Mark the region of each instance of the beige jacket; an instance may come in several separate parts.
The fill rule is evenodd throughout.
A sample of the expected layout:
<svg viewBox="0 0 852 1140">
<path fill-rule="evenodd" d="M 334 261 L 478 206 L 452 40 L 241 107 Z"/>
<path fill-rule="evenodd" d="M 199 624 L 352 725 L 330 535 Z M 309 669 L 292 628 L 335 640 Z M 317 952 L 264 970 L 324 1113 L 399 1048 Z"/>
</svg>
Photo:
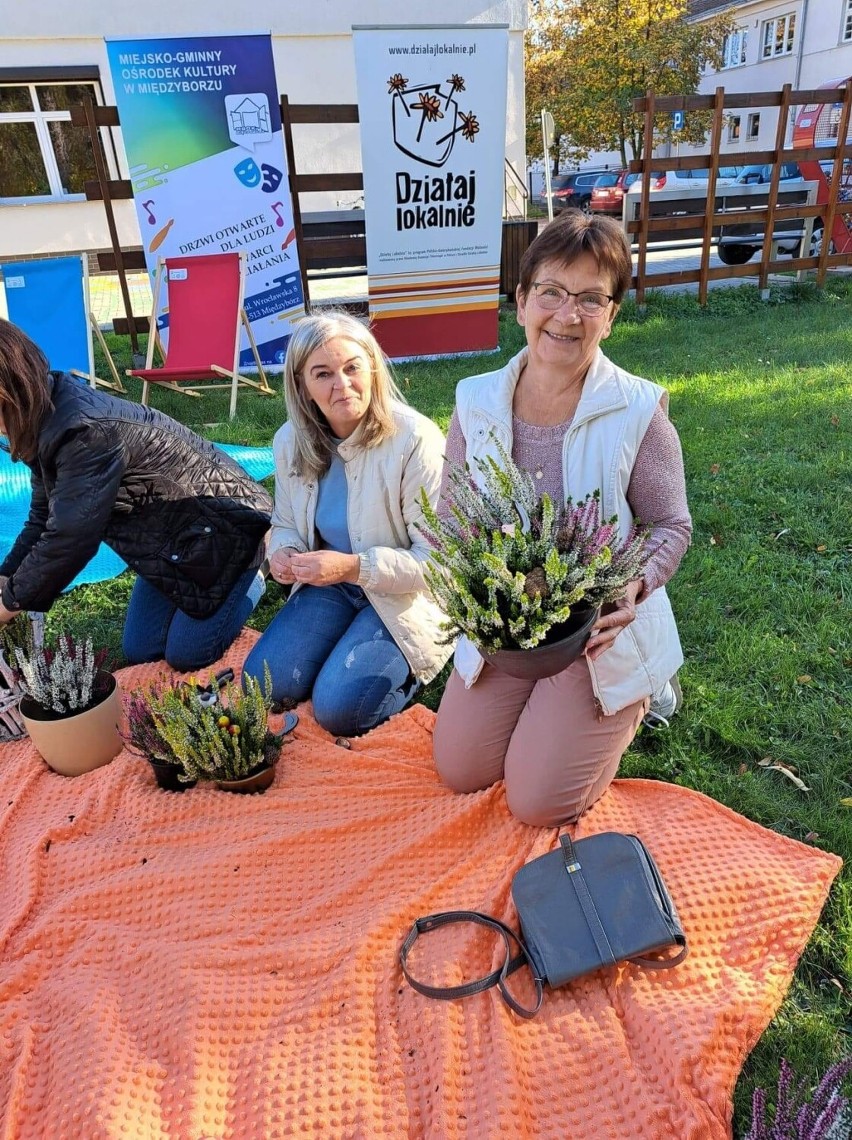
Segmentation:
<svg viewBox="0 0 852 1140">
<path fill-rule="evenodd" d="M 431 550 L 416 525 L 421 521 L 420 490 L 424 487 L 433 506 L 438 500 L 445 442 L 443 434 L 433 422 L 405 404 L 394 403 L 393 412 L 397 427 L 396 434 L 377 446 L 365 449 L 357 444 L 358 431 L 337 449 L 345 468 L 348 492 L 348 526 L 353 552 L 358 554 L 362 565 L 358 583 L 408 661 L 414 675 L 425 684 L 437 674 L 452 652 L 452 647 L 439 644 L 444 635 L 440 627 L 445 617 L 428 592 L 423 572 Z M 276 476 L 275 497 L 269 553 L 286 546 L 302 552 L 319 548 L 319 540 L 315 526 L 318 482 L 305 480 L 294 470 L 294 428 L 288 422 L 277 431 L 273 442 Z"/>
</svg>

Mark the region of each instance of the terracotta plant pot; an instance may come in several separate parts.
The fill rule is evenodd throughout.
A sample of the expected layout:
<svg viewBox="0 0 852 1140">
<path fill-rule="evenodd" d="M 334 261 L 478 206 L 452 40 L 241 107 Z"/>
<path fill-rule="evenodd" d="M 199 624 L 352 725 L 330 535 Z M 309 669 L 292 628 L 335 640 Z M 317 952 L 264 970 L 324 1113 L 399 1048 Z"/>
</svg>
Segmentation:
<svg viewBox="0 0 852 1140">
<path fill-rule="evenodd" d="M 183 769 L 180 765 L 147 757 L 154 773 L 157 786 L 166 791 L 182 792 L 196 784 L 198 780 L 183 781 L 178 778 Z"/>
<path fill-rule="evenodd" d="M 245 794 L 250 793 L 260 793 L 265 791 L 273 782 L 275 771 L 274 765 L 268 765 L 256 769 L 246 777 L 232 780 L 217 780 L 216 785 L 222 790 Z"/>
<path fill-rule="evenodd" d="M 587 641 L 599 612 L 598 608 L 577 607 L 566 623 L 552 628 L 544 642 L 532 649 L 504 649 L 491 653 L 480 650 L 484 659 L 496 668 L 513 677 L 528 680 L 540 680 L 561 672 L 580 656 Z"/>
<path fill-rule="evenodd" d="M 123 744 L 120 729 L 123 713 L 117 681 L 113 675 L 109 674 L 107 691 L 89 709 L 63 716 L 44 708 L 29 697 L 21 697 L 20 712 L 34 746 L 50 768 L 62 775 L 75 776 L 83 774 L 108 763 L 121 751 Z"/>
</svg>

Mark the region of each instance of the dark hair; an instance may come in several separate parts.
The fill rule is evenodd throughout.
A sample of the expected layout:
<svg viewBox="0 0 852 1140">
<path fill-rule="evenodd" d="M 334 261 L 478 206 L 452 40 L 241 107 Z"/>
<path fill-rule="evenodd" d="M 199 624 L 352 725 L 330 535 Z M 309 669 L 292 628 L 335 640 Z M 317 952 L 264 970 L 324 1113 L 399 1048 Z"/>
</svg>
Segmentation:
<svg viewBox="0 0 852 1140">
<path fill-rule="evenodd" d="M 49 378 L 49 366 L 45 355 L 23 331 L 11 323 L 0 318 L 0 413 L 9 443 L 7 449 L 14 460 L 30 461 L 35 458 L 39 431 L 45 414 L 53 408 Z"/>
<path fill-rule="evenodd" d="M 584 213 L 576 209 L 567 209 L 542 230 L 527 249 L 522 258 L 519 271 L 519 290 L 524 296 L 528 294 L 541 266 L 547 262 L 556 262 L 568 266 L 584 253 L 590 253 L 597 263 L 599 269 L 610 277 L 612 294 L 616 304 L 620 304 L 630 287 L 632 276 L 632 265 L 630 249 L 621 225 L 612 218 Z"/>
</svg>

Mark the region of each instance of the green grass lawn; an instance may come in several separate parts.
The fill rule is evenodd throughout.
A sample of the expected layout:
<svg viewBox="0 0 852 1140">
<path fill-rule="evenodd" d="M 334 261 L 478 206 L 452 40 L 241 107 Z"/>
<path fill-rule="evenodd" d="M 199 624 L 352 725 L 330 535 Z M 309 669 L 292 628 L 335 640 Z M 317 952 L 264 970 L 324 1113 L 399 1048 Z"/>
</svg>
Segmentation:
<svg viewBox="0 0 852 1140">
<path fill-rule="evenodd" d="M 667 734 L 640 734 L 621 766 L 621 775 L 663 779 L 695 788 L 769 828 L 852 859 L 852 782 L 852 309 L 852 281 L 832 279 L 824 291 L 793 284 L 763 304 L 753 286 L 712 291 L 703 311 L 692 296 L 652 294 L 643 313 L 628 302 L 605 349 L 618 364 L 669 388 L 672 414 L 683 444 L 694 531 L 693 544 L 670 588 L 685 651 L 683 711 Z M 839 877 L 783 1006 L 748 1060 L 737 1088 L 735 1136 L 746 1132 L 754 1087 L 774 1089 L 782 1056 L 813 1082 L 852 1047 L 852 865 Z M 241 391 L 236 421 L 227 423 L 227 392 L 193 400 L 157 389 L 153 403 L 217 441 L 266 446 L 283 418 L 283 400 Z M 398 378 L 409 401 L 447 428 L 456 382 L 465 375 L 497 367 L 523 344 L 523 335 L 509 310 L 502 317 L 500 354 L 398 366 Z M 118 648 L 130 576 L 78 590 L 55 606 L 49 621 Z M 252 621 L 262 629 L 283 598 L 274 582 Z M 811 790 L 803 792 L 781 772 L 760 765 L 768 757 L 790 767 Z M 128 342 L 114 337 L 109 342 L 122 369 L 130 364 Z M 445 675 L 427 689 L 425 702 L 435 708 Z"/>
</svg>

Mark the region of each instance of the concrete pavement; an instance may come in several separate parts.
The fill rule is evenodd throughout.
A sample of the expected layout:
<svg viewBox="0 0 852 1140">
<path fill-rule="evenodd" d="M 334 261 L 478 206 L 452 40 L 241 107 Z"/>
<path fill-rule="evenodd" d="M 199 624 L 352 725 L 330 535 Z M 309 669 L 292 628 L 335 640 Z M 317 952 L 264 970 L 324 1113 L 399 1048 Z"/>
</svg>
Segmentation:
<svg viewBox="0 0 852 1140">
<path fill-rule="evenodd" d="M 92 311 L 102 329 L 111 330 L 113 316 L 124 316 L 124 310 L 117 275 L 98 275 L 90 278 L 90 297 Z M 311 301 L 338 301 L 367 300 L 367 276 L 360 275 L 351 277 L 310 279 Z M 647 268 L 653 273 L 673 272 L 697 269 L 700 263 L 700 248 L 693 246 L 687 248 L 656 248 L 648 253 Z M 150 315 L 152 299 L 149 281 L 146 273 L 128 273 L 128 283 L 134 314 L 146 317 Z M 709 288 L 715 288 L 741 284 L 758 284 L 758 275 L 710 281 Z M 667 291 L 697 292 L 697 283 L 665 286 Z M 710 266 L 715 268 L 723 265 L 714 249 L 711 253 Z M 770 275 L 770 282 L 789 282 L 789 275 Z M 760 262 L 755 258 L 755 271 Z M 848 270 L 833 270 L 832 272 L 848 272 Z M 634 251 L 634 267 L 636 262 L 636 255 Z"/>
</svg>

